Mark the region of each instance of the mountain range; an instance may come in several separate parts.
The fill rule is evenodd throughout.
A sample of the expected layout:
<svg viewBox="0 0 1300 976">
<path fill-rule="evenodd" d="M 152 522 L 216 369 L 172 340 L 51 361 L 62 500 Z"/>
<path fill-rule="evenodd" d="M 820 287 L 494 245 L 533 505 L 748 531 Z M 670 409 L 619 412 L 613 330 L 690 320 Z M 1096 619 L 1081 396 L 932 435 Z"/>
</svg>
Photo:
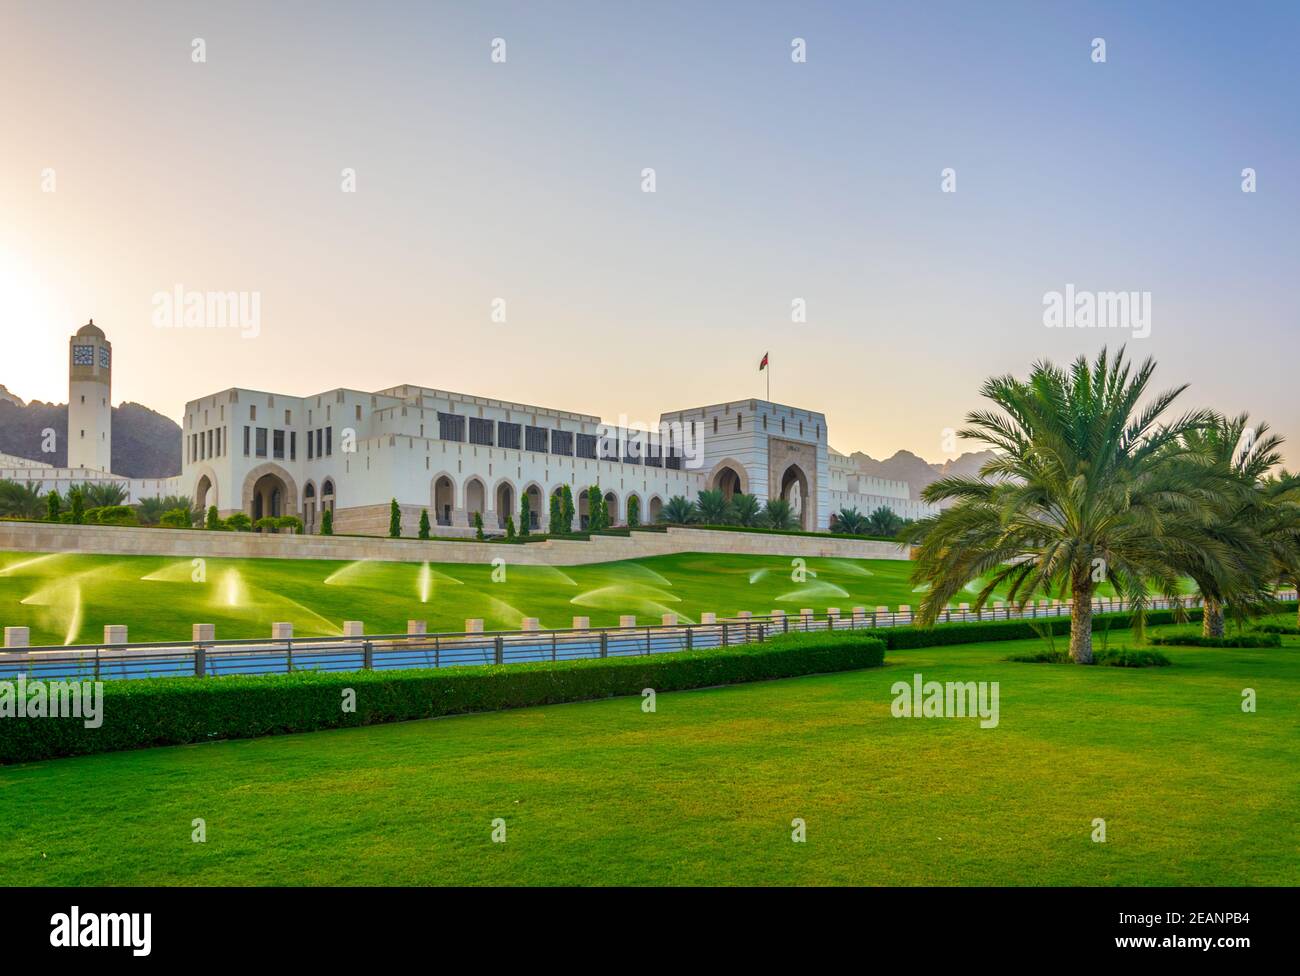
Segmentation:
<svg viewBox="0 0 1300 976">
<path fill-rule="evenodd" d="M 931 483 L 941 478 L 953 476 L 975 476 L 983 464 L 994 455 L 992 451 L 967 452 L 942 463 L 931 463 L 906 450 L 900 450 L 887 459 L 877 460 L 862 452 L 855 452 L 849 456 L 862 474 L 890 480 L 907 482 L 911 499 L 919 499 L 921 490 Z"/>
<path fill-rule="evenodd" d="M 140 404 L 128 402 L 112 408 L 112 470 L 116 474 L 132 478 L 162 478 L 179 475 L 181 465 L 182 431 L 174 421 Z M 27 404 L 0 384 L 0 453 L 37 460 L 58 467 L 66 466 L 67 405 L 33 401 Z M 41 452 L 46 428 L 56 431 L 55 452 L 48 454 Z"/>
</svg>

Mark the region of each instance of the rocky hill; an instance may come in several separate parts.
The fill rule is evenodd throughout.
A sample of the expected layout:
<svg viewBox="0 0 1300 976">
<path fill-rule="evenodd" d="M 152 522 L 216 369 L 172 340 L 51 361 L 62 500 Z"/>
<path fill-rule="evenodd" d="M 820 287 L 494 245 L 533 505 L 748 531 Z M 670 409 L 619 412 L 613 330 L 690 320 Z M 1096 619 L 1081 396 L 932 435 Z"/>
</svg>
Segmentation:
<svg viewBox="0 0 1300 976">
<path fill-rule="evenodd" d="M 174 421 L 140 404 L 124 403 L 112 409 L 112 473 L 135 478 L 160 478 L 178 475 L 181 469 L 182 431 Z M 34 401 L 26 404 L 0 385 L 0 453 L 29 458 L 59 467 L 66 466 L 67 405 Z M 43 430 L 51 427 L 56 433 L 56 451 L 51 454 L 42 454 Z"/>
</svg>

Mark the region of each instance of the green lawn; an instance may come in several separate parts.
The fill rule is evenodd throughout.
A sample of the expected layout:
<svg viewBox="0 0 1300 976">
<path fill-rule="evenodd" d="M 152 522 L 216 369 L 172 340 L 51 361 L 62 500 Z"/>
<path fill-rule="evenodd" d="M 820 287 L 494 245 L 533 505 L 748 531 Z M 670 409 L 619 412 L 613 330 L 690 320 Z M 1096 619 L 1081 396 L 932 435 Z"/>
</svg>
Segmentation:
<svg viewBox="0 0 1300 976">
<path fill-rule="evenodd" d="M 523 617 L 539 617 L 543 627 L 569 627 L 575 614 L 589 616 L 594 626 L 617 624 L 620 614 L 635 614 L 645 623 L 658 622 L 664 613 L 676 612 L 683 621 L 696 622 L 704 610 L 724 614 L 837 607 L 918 604 L 923 593 L 908 580 L 911 562 L 893 560 L 806 559 L 807 577 L 796 583 L 790 558 L 686 554 L 563 568 L 509 565 L 513 547 L 491 546 L 482 564 L 451 564 L 208 559 L 195 583 L 195 568 L 188 559 L 57 554 L 0 553 L 0 626 L 30 626 L 33 645 L 100 640 L 104 624 L 125 624 L 135 641 L 188 639 L 192 623 L 215 623 L 219 639 L 266 636 L 273 621 L 292 621 L 299 636 L 338 635 L 344 620 L 362 620 L 370 633 L 405 633 L 407 619 L 426 619 L 433 631 L 462 631 L 466 618 L 483 618 L 489 629 L 517 629 Z M 505 581 L 493 582 L 489 557 L 506 558 Z"/>
<path fill-rule="evenodd" d="M 9 884 L 663 884 L 1300 884 L 1300 645 L 1288 637 L 1282 650 L 1202 650 L 1163 648 L 1176 666 L 1145 671 L 1004 662 L 1036 642 L 985 644 L 890 653 L 883 669 L 661 695 L 654 715 L 642 712 L 639 699 L 620 699 L 321 733 L 92 756 L 0 769 L 0 880 Z M 890 686 L 916 672 L 937 680 L 1000 681 L 1000 725 L 982 730 L 975 720 L 893 719 Z M 1240 693 L 1249 686 L 1258 694 L 1258 713 L 1242 713 Z M 790 842 L 793 818 L 807 823 L 807 844 Z M 207 843 L 191 843 L 192 819 L 206 820 Z M 508 823 L 504 846 L 489 839 L 495 817 Z M 1091 841 L 1094 817 L 1107 820 L 1107 843 Z"/>
</svg>

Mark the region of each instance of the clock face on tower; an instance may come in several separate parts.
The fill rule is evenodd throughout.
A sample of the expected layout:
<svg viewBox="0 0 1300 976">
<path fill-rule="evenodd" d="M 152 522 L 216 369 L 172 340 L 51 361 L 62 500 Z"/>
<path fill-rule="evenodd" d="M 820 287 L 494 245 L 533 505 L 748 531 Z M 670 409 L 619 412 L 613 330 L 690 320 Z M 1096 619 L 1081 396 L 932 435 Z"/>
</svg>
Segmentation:
<svg viewBox="0 0 1300 976">
<path fill-rule="evenodd" d="M 94 347 L 86 345 L 74 345 L 73 350 L 73 365 L 93 366 L 94 362 Z"/>
<path fill-rule="evenodd" d="M 101 368 L 108 368 L 110 363 L 110 353 L 107 348 L 101 347 L 99 351 L 99 364 Z"/>
</svg>

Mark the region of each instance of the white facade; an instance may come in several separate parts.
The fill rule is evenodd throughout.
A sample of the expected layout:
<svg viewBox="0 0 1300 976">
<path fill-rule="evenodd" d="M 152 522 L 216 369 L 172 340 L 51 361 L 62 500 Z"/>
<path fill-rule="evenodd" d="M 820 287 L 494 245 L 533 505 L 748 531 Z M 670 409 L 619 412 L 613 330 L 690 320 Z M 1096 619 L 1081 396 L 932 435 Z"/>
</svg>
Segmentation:
<svg viewBox="0 0 1300 976">
<path fill-rule="evenodd" d="M 869 515 L 880 507 L 890 508 L 896 515 L 906 519 L 918 519 L 937 512 L 937 507 L 923 501 L 910 499 L 910 487 L 906 482 L 889 480 L 862 474 L 849 457 L 831 449 L 829 465 L 830 481 L 830 505 L 832 514 L 842 509 L 856 509 L 864 515 Z"/>
<path fill-rule="evenodd" d="M 658 430 L 648 434 L 608 427 L 596 416 L 408 385 L 370 393 L 342 388 L 306 397 L 234 388 L 186 404 L 181 488 L 203 509 L 215 505 L 223 518 L 239 510 L 254 518 L 297 514 L 310 532 L 319 532 L 322 511 L 332 509 L 336 534 L 386 534 L 392 498 L 400 503 L 404 535 L 413 535 L 422 510 L 428 511 L 437 535 L 470 535 L 478 513 L 487 532 L 502 531 L 509 515 L 520 525 L 522 495 L 529 495 L 532 529 L 548 531 L 550 496 L 568 485 L 577 510 L 576 529 L 585 522 L 587 487 L 599 483 L 614 525 L 625 524 L 629 499 L 637 497 L 641 522 L 652 522 L 671 496 L 693 497 L 706 488 L 789 499 L 805 528 L 826 529 L 836 505 L 823 414 L 753 399 L 662 414 Z"/>
</svg>

